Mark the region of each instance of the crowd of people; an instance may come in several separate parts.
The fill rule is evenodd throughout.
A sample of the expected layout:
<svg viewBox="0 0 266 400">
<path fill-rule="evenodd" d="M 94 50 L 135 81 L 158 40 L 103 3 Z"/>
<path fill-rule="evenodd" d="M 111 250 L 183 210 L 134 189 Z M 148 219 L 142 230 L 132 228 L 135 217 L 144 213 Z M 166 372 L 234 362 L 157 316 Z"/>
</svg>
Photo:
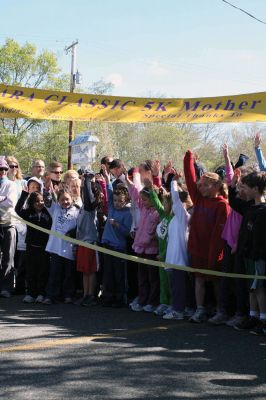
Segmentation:
<svg viewBox="0 0 266 400">
<path fill-rule="evenodd" d="M 188 149 L 184 157 L 184 172 L 177 171 L 170 160 L 163 168 L 158 160 L 147 160 L 128 170 L 122 160 L 106 156 L 101 159 L 101 168 L 98 174 L 88 169 L 69 170 L 64 173 L 61 162 L 53 162 L 46 168 L 43 160 L 33 160 L 31 176 L 23 178 L 18 160 L 14 156 L 0 157 L 0 245 L 1 249 L 0 294 L 1 298 L 8 298 L 15 293 L 24 294 L 23 301 L 27 303 L 39 303 L 50 305 L 59 301 L 78 306 L 129 307 L 134 312 L 152 313 L 168 320 L 188 320 L 195 323 L 207 321 L 214 325 L 225 324 L 238 330 L 247 330 L 256 335 L 266 335 L 266 281 L 258 277 L 265 277 L 266 247 L 266 163 L 261 150 L 261 136 L 258 132 L 255 137 L 255 149 L 258 166 L 249 165 L 247 156 L 241 153 L 236 165 L 231 161 L 227 144 L 223 145 L 224 164 L 214 172 L 207 172 L 194 153 Z M 116 256 L 112 253 L 99 251 L 63 240 L 60 233 L 89 244 L 96 244 L 108 250 L 144 258 L 150 261 L 149 265 Z M 222 277 L 201 273 L 201 269 L 259 276 L 251 279 Z M 193 273 L 173 268 L 170 264 L 180 266 L 189 266 L 198 270 Z M 168 268 L 160 268 L 153 265 L 154 260 L 165 262 Z M 54 233 L 49 235 L 43 228 L 50 230 Z M 23 220 L 38 227 L 25 224 Z"/>
</svg>

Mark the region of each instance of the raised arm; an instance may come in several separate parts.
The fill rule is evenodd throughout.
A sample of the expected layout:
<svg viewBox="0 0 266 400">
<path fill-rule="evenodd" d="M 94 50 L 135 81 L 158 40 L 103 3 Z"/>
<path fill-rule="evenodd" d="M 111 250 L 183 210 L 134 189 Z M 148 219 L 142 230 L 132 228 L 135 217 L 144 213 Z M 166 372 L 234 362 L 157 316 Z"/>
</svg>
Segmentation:
<svg viewBox="0 0 266 400">
<path fill-rule="evenodd" d="M 193 153 L 189 150 L 188 150 L 185 155 L 184 160 L 184 170 L 185 178 L 189 193 L 191 198 L 194 204 L 198 194 L 198 190 L 196 180 L 196 176 L 195 172 L 194 163 Z"/>
<path fill-rule="evenodd" d="M 25 219 L 25 217 L 27 214 L 26 210 L 23 207 L 28 196 L 28 192 L 24 190 L 23 190 L 19 199 L 15 207 L 15 211 L 20 217 Z"/>
<path fill-rule="evenodd" d="M 225 163 L 226 179 L 228 185 L 230 185 L 234 175 L 234 171 L 232 166 L 229 154 L 229 149 L 227 144 L 226 143 L 222 145 L 222 149 Z"/>
<path fill-rule="evenodd" d="M 262 171 L 266 171 L 266 162 L 264 157 L 260 146 L 262 141 L 260 132 L 256 133 L 254 142 L 255 150 L 256 157 L 259 165 L 260 170 Z"/>
<path fill-rule="evenodd" d="M 161 202 L 156 192 L 156 191 L 151 188 L 150 193 L 150 198 L 152 203 L 154 207 L 157 211 L 159 214 L 161 220 L 167 215 Z"/>
<path fill-rule="evenodd" d="M 177 181 L 177 174 L 173 180 L 172 179 L 171 186 L 171 196 L 173 204 L 172 208 L 174 214 L 180 221 L 183 216 L 187 216 L 189 219 L 189 214 L 184 207 L 179 195 L 179 189 Z"/>
</svg>

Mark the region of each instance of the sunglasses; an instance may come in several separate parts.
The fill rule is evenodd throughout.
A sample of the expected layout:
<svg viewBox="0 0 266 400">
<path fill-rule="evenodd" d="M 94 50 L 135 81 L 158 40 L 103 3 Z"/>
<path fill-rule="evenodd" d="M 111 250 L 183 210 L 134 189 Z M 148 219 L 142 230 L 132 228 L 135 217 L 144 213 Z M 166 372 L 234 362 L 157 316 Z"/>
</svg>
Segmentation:
<svg viewBox="0 0 266 400">
<path fill-rule="evenodd" d="M 13 169 L 18 168 L 18 165 L 9 165 L 9 168 Z"/>
<path fill-rule="evenodd" d="M 44 166 L 36 165 L 33 167 L 40 168 L 46 168 Z"/>
<path fill-rule="evenodd" d="M 0 171 L 2 172 L 3 171 L 9 171 L 7 170 L 9 169 L 0 167 Z"/>
<path fill-rule="evenodd" d="M 63 174 L 63 171 L 51 171 L 51 173 L 58 174 Z"/>
</svg>

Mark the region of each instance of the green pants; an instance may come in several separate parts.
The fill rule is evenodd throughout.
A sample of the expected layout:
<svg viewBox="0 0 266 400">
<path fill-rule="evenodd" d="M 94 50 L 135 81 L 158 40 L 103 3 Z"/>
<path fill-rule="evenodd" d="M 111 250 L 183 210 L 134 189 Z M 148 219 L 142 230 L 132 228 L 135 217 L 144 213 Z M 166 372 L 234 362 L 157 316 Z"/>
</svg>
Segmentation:
<svg viewBox="0 0 266 400">
<path fill-rule="evenodd" d="M 170 289 L 169 276 L 167 272 L 164 268 L 159 268 L 160 286 L 160 304 L 172 305 L 172 297 Z"/>
</svg>

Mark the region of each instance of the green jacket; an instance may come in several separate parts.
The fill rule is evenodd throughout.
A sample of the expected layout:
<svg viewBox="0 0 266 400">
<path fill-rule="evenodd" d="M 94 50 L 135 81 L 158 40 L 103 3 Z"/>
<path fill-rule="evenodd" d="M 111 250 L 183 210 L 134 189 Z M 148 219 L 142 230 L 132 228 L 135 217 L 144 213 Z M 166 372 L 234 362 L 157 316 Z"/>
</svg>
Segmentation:
<svg viewBox="0 0 266 400">
<path fill-rule="evenodd" d="M 168 227 L 171 220 L 173 216 L 166 213 L 162 204 L 159 199 L 157 194 L 155 191 L 151 191 L 150 194 L 150 198 L 155 209 L 158 211 L 160 218 L 161 221 L 157 228 L 156 232 L 159 240 L 159 254 L 161 258 L 162 261 L 165 261 L 166 253 L 167 249 L 168 235 Z"/>
</svg>

